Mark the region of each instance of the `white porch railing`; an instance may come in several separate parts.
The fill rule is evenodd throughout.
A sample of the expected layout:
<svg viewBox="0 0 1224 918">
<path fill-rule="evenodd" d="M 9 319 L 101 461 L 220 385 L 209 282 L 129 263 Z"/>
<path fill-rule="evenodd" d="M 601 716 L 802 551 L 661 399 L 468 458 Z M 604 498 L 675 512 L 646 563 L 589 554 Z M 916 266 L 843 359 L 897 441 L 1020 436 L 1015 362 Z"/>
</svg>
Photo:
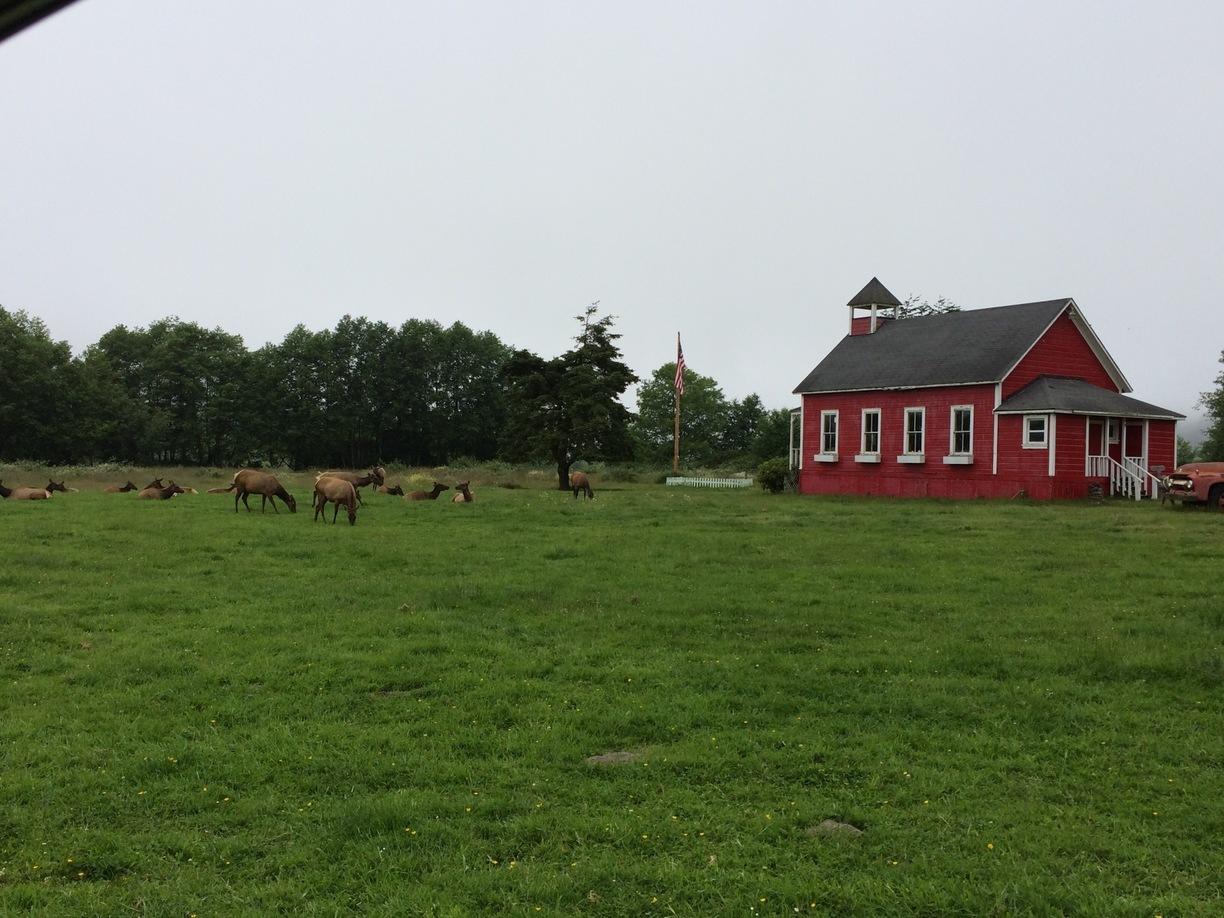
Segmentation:
<svg viewBox="0 0 1224 918">
<path fill-rule="evenodd" d="M 794 447 L 790 449 L 789 469 L 797 469 L 800 464 L 801 449 L 798 447 Z"/>
<path fill-rule="evenodd" d="M 1151 497 L 1158 494 L 1161 483 L 1160 479 L 1147 470 L 1139 460 L 1124 457 L 1122 463 L 1124 468 L 1139 480 L 1142 496 Z"/>
<path fill-rule="evenodd" d="M 1120 463 L 1108 456 L 1088 456 L 1086 463 L 1086 476 L 1105 478 L 1109 479 L 1110 495 L 1139 500 L 1146 496 L 1150 497 L 1158 493 L 1160 479 L 1150 473 L 1138 460 L 1126 456 Z"/>
</svg>

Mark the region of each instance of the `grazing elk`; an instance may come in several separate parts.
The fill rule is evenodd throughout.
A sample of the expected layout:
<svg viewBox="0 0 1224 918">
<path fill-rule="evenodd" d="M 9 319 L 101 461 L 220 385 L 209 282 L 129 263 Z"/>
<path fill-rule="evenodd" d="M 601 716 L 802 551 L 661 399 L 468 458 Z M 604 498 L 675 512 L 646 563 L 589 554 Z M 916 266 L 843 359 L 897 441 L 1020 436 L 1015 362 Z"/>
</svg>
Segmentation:
<svg viewBox="0 0 1224 918">
<path fill-rule="evenodd" d="M 139 490 L 129 479 L 123 486 L 113 485 L 108 486 L 103 489 L 103 493 L 124 493 Z"/>
<path fill-rule="evenodd" d="M 264 472 L 252 469 L 242 469 L 234 475 L 230 487 L 209 489 L 207 493 L 224 493 L 235 491 L 235 512 L 237 512 L 239 499 L 250 513 L 248 495 L 253 494 L 262 496 L 261 513 L 265 512 L 267 503 L 271 500 L 274 511 L 280 514 L 275 502 L 278 496 L 289 508 L 291 513 L 296 513 L 296 502 L 294 497 L 286 491 L 275 476 Z"/>
<path fill-rule="evenodd" d="M 442 483 L 435 482 L 431 491 L 414 491 L 405 496 L 405 500 L 415 501 L 432 500 L 436 500 L 442 492 L 450 488 Z"/>
<path fill-rule="evenodd" d="M 360 489 L 371 484 L 378 486 L 385 484 L 385 467 L 374 467 L 365 473 L 336 470 L 330 470 L 319 473 L 316 477 L 316 481 L 325 477 L 336 478 L 350 482 L 354 487 L 357 494 L 357 502 L 361 503 Z"/>
<path fill-rule="evenodd" d="M 168 500 L 180 493 L 184 493 L 183 489 L 172 480 L 166 487 L 147 487 L 138 492 L 137 499 L 148 500 Z"/>
<path fill-rule="evenodd" d="M 401 485 L 389 486 L 384 484 L 377 487 L 377 491 L 383 494 L 397 496 L 402 496 L 404 493 Z"/>
<path fill-rule="evenodd" d="M 586 497 L 592 501 L 594 498 L 594 494 L 589 477 L 585 472 L 578 472 L 571 472 L 570 477 L 570 485 L 574 498 L 577 499 L 580 492 L 585 492 Z"/>
<path fill-rule="evenodd" d="M 25 487 L 19 487 L 11 489 L 4 487 L 2 481 L 0 481 L 0 498 L 12 500 L 43 500 L 50 499 L 52 493 L 46 489 Z"/>
<path fill-rule="evenodd" d="M 470 481 L 458 482 L 455 487 L 458 492 L 452 499 L 452 503 L 464 503 L 473 502 L 474 498 L 469 489 Z"/>
<path fill-rule="evenodd" d="M 355 525 L 358 499 L 355 486 L 350 482 L 341 478 L 323 476 L 315 480 L 315 490 L 313 504 L 315 508 L 314 521 L 318 521 L 319 515 L 324 512 L 327 503 L 334 503 L 333 524 L 335 524 L 339 509 L 342 505 L 346 508 L 350 524 Z"/>
</svg>

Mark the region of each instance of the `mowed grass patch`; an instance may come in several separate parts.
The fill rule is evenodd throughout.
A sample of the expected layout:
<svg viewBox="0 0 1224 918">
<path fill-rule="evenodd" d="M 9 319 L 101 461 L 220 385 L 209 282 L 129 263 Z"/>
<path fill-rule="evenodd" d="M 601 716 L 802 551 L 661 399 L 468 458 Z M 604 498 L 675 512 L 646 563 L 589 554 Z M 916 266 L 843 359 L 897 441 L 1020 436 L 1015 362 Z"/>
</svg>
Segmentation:
<svg viewBox="0 0 1224 918">
<path fill-rule="evenodd" d="M 1222 663 L 1221 517 L 1122 502 L 1102 505 L 771 498 L 758 493 L 629 487 L 588 502 L 548 490 L 484 488 L 470 506 L 369 496 L 356 526 L 311 523 L 306 488 L 295 488 L 303 513 L 234 513 L 232 497 L 198 494 L 158 503 L 87 492 L 0 507 L 3 721 L 0 727 L 0 909 L 87 913 L 220 914 L 280 912 L 662 914 L 1028 913 L 1205 914 L 1222 908 Z M 810 838 L 804 830 L 828 817 L 864 828 L 857 839 Z M 589 766 L 585 757 L 623 749 L 640 754 L 632 765 Z"/>
</svg>

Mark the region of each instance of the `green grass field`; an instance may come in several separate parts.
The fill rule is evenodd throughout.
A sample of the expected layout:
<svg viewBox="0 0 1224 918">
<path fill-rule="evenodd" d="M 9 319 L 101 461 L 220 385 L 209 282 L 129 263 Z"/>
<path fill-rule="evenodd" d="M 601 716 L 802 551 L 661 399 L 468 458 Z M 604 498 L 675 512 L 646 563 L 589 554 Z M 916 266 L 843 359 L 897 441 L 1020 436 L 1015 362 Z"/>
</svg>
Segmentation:
<svg viewBox="0 0 1224 918">
<path fill-rule="evenodd" d="M 185 915 L 294 913 L 602 915 L 984 914 L 1203 915 L 1224 912 L 1224 589 L 1221 578 L 1224 515 L 1130 505 L 816 499 L 598 484 L 590 505 L 551 490 L 481 488 L 471 506 L 370 497 L 355 526 L 312 524 L 310 514 L 233 514 L 231 497 L 196 494 L 161 503 L 84 491 L 40 504 L 0 504 L 3 737 L 0 785 L 0 913 Z M 831 817 L 863 828 L 860 838 L 811 838 L 804 829 Z M 590 766 L 585 757 L 621 749 L 641 754 L 632 765 Z"/>
</svg>

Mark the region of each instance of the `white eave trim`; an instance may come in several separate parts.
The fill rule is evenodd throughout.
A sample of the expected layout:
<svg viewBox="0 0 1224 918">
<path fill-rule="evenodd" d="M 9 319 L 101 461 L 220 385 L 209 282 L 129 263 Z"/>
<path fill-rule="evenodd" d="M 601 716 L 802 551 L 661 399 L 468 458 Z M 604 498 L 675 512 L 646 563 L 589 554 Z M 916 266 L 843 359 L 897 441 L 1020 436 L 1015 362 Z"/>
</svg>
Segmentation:
<svg viewBox="0 0 1224 918">
<path fill-rule="evenodd" d="M 932 388 L 948 388 L 968 386 L 978 386 L 995 385 L 1001 381 L 997 379 L 972 382 L 953 382 L 937 383 L 913 386 L 878 386 L 848 389 L 826 390 L 805 390 L 801 392 L 797 390 L 791 394 L 804 395 L 817 395 L 885 391 L 905 391 Z"/>
</svg>

